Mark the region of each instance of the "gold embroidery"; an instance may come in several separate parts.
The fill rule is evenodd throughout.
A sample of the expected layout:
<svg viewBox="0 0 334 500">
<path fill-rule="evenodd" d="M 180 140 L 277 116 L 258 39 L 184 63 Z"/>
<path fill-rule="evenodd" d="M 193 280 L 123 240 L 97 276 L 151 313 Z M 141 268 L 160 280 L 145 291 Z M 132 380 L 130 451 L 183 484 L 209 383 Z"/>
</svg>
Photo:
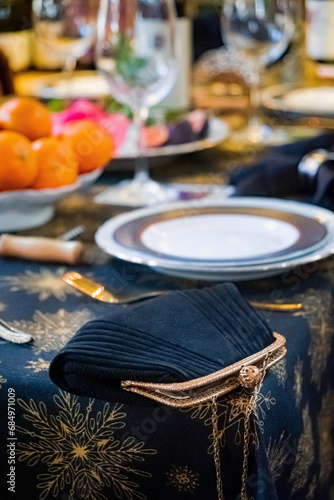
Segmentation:
<svg viewBox="0 0 334 500">
<path fill-rule="evenodd" d="M 208 402 L 201 403 L 189 408 L 181 408 L 180 411 L 185 412 L 191 412 L 191 416 L 190 414 L 191 419 L 197 419 L 202 420 L 209 416 L 211 420 L 212 410 L 212 401 L 206 401 Z"/>
<path fill-rule="evenodd" d="M 36 354 L 54 350 L 58 350 L 65 345 L 80 327 L 89 320 L 91 319 L 91 312 L 87 309 L 68 312 L 62 309 L 55 313 L 44 313 L 38 310 L 34 313 L 32 321 L 21 320 L 17 320 L 10 323 L 17 328 L 33 335 L 35 341 L 30 345 Z"/>
<path fill-rule="evenodd" d="M 26 443 L 22 442 L 18 445 L 17 454 L 19 461 L 26 462 L 31 468 L 38 464 L 47 468 L 47 473 L 37 476 L 39 482 L 37 487 L 40 492 L 39 499 L 43 500 L 50 497 L 59 498 L 62 492 L 66 493 L 66 485 L 71 486 L 70 498 L 75 498 L 74 493 L 78 491 L 78 496 L 90 500 L 108 500 L 102 492 L 105 486 L 112 486 L 116 497 L 120 499 L 146 499 L 145 495 L 139 491 L 139 485 L 130 476 L 151 477 L 149 472 L 131 467 L 132 462 L 144 462 L 146 456 L 154 455 L 156 450 L 145 448 L 145 443 L 137 441 L 132 435 L 122 441 L 114 437 L 118 430 L 124 428 L 126 414 L 122 409 L 122 405 L 116 404 L 111 408 L 109 403 L 105 403 L 102 410 L 97 412 L 93 412 L 94 400 L 90 399 L 86 408 L 82 408 L 78 397 L 60 391 L 60 395 L 54 395 L 53 399 L 59 410 L 56 415 L 49 415 L 44 401 L 37 403 L 32 399 L 28 402 L 18 398 L 17 403 L 24 411 L 24 419 L 30 423 L 28 428 L 17 427 L 17 432 L 30 436 L 31 441 Z"/>
<path fill-rule="evenodd" d="M 263 430 L 264 421 L 266 418 L 266 411 L 268 411 L 276 404 L 276 400 L 272 395 L 270 390 L 266 395 L 259 393 L 256 405 L 257 411 L 259 415 L 259 424 L 261 424 L 261 429 L 263 433 Z"/>
<path fill-rule="evenodd" d="M 34 272 L 30 270 L 26 270 L 23 274 L 2 277 L 8 283 L 10 290 L 14 292 L 19 291 L 25 291 L 29 294 L 37 294 L 40 301 L 43 301 L 51 297 L 54 297 L 61 301 L 65 301 L 68 294 L 79 295 L 79 292 L 66 284 L 61 278 L 66 270 L 63 266 L 54 271 L 47 268 L 41 268 L 40 272 Z"/>
<path fill-rule="evenodd" d="M 234 441 L 236 445 L 242 445 L 242 431 L 245 413 L 249 404 L 249 393 L 242 389 L 227 394 L 217 400 L 219 427 L 219 440 L 221 447 L 225 447 L 225 434 L 228 429 L 234 431 Z M 254 412 L 254 420 L 257 425 L 253 426 L 263 432 L 264 426 L 264 421 L 266 417 L 266 411 L 270 410 L 272 406 L 276 404 L 276 400 L 271 395 L 271 391 L 265 395 L 259 392 L 256 402 L 256 412 Z M 211 427 L 212 423 L 211 414 L 212 416 L 212 402 L 210 401 L 189 408 L 185 408 L 180 411 L 187 412 L 191 412 L 191 419 L 199 418 L 204 421 L 204 425 Z M 256 433 L 253 429 L 250 433 L 250 446 L 257 445 L 258 441 Z M 211 442 L 208 452 L 213 454 L 213 446 Z M 212 441 L 214 435 L 210 434 L 209 439 Z"/>
<path fill-rule="evenodd" d="M 7 306 L 7 305 L 2 302 L 0 302 L 0 312 L 2 312 L 6 310 Z"/>
<path fill-rule="evenodd" d="M 302 433 L 298 441 L 295 464 L 290 476 L 290 482 L 292 483 L 291 494 L 292 495 L 307 484 L 308 480 L 309 470 L 314 460 L 314 442 L 312 430 L 312 426 L 308 404 L 302 411 L 303 429 Z"/>
<path fill-rule="evenodd" d="M 285 438 L 285 431 L 283 431 L 280 436 L 278 440 L 272 441 L 271 436 L 270 438 L 267 450 L 269 465 L 271 471 L 272 477 L 274 482 L 278 480 L 283 472 L 284 464 L 287 459 L 292 452 L 291 447 L 289 443 L 290 435 Z"/>
<path fill-rule="evenodd" d="M 326 392 L 323 396 L 321 405 L 321 409 L 317 419 L 319 438 L 320 479 L 321 482 L 325 482 L 329 480 L 333 467 L 333 459 L 334 455 L 333 444 L 333 431 L 334 423 L 333 425 L 334 403 L 334 388 Z"/>
<path fill-rule="evenodd" d="M 171 486 L 176 488 L 180 492 L 184 492 L 193 493 L 199 484 L 199 474 L 195 473 L 186 466 L 185 467 L 173 465 L 170 471 L 166 473 L 167 477 L 167 486 Z"/>
<path fill-rule="evenodd" d="M 298 295 L 294 298 L 303 304 L 303 309 L 296 315 L 304 315 L 307 319 L 309 323 L 311 331 L 311 341 L 308 352 L 311 360 L 311 364 L 312 374 L 311 379 L 319 388 L 321 383 L 323 374 L 326 368 L 331 351 L 331 346 L 334 329 L 332 318 L 333 314 L 332 305 L 332 297 L 329 291 L 322 290 L 308 289 L 306 293 Z"/>
<path fill-rule="evenodd" d="M 295 405 L 299 408 L 302 400 L 303 376 L 303 361 L 298 357 L 297 361 L 294 367 L 294 383 L 295 401 Z"/>
<path fill-rule="evenodd" d="M 287 369 L 286 358 L 284 358 L 270 368 L 270 372 L 273 372 L 277 379 L 279 385 L 283 387 L 285 387 L 287 379 Z"/>
<path fill-rule="evenodd" d="M 50 364 L 50 362 L 45 360 L 39 357 L 37 361 L 28 361 L 28 365 L 24 368 L 31 369 L 36 373 L 44 371 L 48 371 Z"/>
</svg>

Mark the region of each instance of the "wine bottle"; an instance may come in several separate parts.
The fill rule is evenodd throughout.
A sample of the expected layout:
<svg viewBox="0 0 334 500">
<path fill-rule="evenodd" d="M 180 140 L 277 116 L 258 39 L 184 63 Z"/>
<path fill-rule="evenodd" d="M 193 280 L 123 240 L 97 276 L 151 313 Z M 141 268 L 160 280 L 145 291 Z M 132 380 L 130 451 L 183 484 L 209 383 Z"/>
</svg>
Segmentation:
<svg viewBox="0 0 334 500">
<path fill-rule="evenodd" d="M 306 0 L 306 31 L 305 35 L 306 53 L 309 58 L 323 64 L 334 64 L 334 0 Z"/>
<path fill-rule="evenodd" d="M 159 107 L 167 109 L 180 110 L 188 110 L 190 106 L 190 91 L 191 75 L 192 53 L 192 43 L 191 22 L 190 18 L 185 15 L 186 9 L 185 0 L 175 0 L 175 4 L 177 16 L 176 23 L 176 55 L 178 63 L 178 73 L 175 84 L 168 96 L 160 103 Z"/>
<path fill-rule="evenodd" d="M 177 15 L 180 19 L 180 17 L 185 17 L 186 13 L 186 9 L 185 2 L 184 0 L 175 0 L 175 6 Z"/>
<path fill-rule="evenodd" d="M 10 66 L 12 70 L 17 71 L 25 70 L 29 67 L 31 58 L 30 47 L 32 34 L 31 29 L 31 0 L 0 0 L 0 47 L 7 58 Z"/>
<path fill-rule="evenodd" d="M 24 31 L 31 28 L 31 0 L 0 0 L 0 33 L 9 32 L 15 32 Z"/>
</svg>

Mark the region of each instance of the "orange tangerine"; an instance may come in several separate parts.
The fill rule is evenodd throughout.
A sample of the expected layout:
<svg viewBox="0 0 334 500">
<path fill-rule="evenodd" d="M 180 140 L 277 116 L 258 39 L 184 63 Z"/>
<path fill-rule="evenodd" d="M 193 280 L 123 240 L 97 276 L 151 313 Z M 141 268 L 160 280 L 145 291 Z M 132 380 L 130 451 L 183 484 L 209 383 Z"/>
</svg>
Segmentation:
<svg viewBox="0 0 334 500">
<path fill-rule="evenodd" d="M 32 187 L 36 189 L 49 188 L 56 188 L 62 186 L 71 184 L 76 181 L 78 174 L 78 163 L 75 155 L 70 145 L 65 141 L 57 137 L 49 137 L 36 140 L 32 144 L 32 148 L 37 164 L 37 175 Z"/>
<path fill-rule="evenodd" d="M 2 129 L 15 131 L 22 134 L 32 141 L 42 137 L 51 136 L 52 128 L 51 114 L 47 107 L 33 98 L 25 97 L 15 97 L 8 100 L 0 106 L 0 128 Z"/>
<path fill-rule="evenodd" d="M 62 136 L 67 139 L 74 151 L 77 157 L 79 166 L 79 173 L 84 173 L 89 172 L 106 165 L 112 157 L 114 152 L 114 143 L 112 137 L 106 129 L 94 121 L 86 119 L 66 123 L 62 132 Z"/>
<path fill-rule="evenodd" d="M 10 131 L 0 131 L 0 156 L 1 160 L 0 165 L 0 190 L 10 190 L 27 188 L 31 186 L 37 174 L 37 166 L 31 147 L 31 141 L 24 136 L 16 132 Z"/>
</svg>

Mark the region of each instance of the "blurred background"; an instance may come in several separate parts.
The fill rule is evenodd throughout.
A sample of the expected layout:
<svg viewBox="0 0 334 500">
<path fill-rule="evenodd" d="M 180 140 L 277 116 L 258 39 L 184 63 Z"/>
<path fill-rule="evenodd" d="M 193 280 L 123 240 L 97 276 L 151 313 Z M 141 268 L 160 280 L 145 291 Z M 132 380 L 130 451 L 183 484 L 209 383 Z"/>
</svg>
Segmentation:
<svg viewBox="0 0 334 500">
<path fill-rule="evenodd" d="M 241 115 L 234 117 L 235 112 L 247 108 L 249 97 L 249 69 L 246 65 L 235 60 L 224 48 L 220 19 L 222 4 L 222 0 L 175 0 L 179 18 L 178 27 L 182 50 L 179 55 L 182 59 L 182 73 L 178 79 L 186 96 L 177 103 L 177 107 L 200 108 L 206 109 L 216 115 L 222 114 L 232 120 L 233 126 L 243 119 Z M 30 94 L 27 74 L 35 76 L 40 73 L 50 73 L 63 69 L 64 59 L 58 54 L 50 52 L 45 46 L 37 41 L 32 28 L 32 0 L 0 0 L 0 48 L 7 59 L 10 72 L 6 71 L 6 60 L 0 59 L 2 79 L 2 93 Z M 276 60 L 269 62 L 261 79 L 261 87 L 266 88 L 278 83 L 303 87 L 307 81 L 309 85 L 332 85 L 334 76 L 334 59 L 324 53 L 323 57 L 311 50 L 309 41 L 316 37 L 312 23 L 314 16 L 307 16 L 306 12 L 311 10 L 312 4 L 316 4 L 323 9 L 325 4 L 334 2 L 312 2 L 312 0 L 296 0 L 290 3 L 294 15 L 295 31 L 287 50 Z M 332 127 L 331 120 L 314 116 L 302 117 L 285 114 L 283 118 L 287 124 L 291 120 L 306 120 L 308 125 L 317 127 L 322 124 Z M 77 70 L 94 70 L 92 51 L 78 60 Z M 266 112 L 271 113 L 273 119 L 282 119 L 280 111 L 267 106 Z M 316 38 L 328 46 L 329 29 Z M 175 92 L 167 102 L 170 107 L 175 100 Z M 177 95 L 181 95 L 179 86 Z"/>
</svg>

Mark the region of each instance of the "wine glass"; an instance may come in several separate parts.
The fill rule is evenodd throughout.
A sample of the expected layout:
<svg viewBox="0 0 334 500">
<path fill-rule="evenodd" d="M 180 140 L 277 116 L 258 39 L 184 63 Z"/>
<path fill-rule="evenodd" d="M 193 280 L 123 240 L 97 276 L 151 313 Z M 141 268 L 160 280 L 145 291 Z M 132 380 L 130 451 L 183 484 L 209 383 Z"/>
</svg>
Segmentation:
<svg viewBox="0 0 334 500">
<path fill-rule="evenodd" d="M 177 73 L 177 66 L 175 48 L 175 8 L 172 0 L 102 0 L 98 17 L 97 40 L 95 51 L 96 68 L 106 77 L 112 95 L 118 101 L 129 106 L 133 112 L 132 139 L 136 146 L 135 174 L 133 180 L 120 183 L 115 188 L 115 197 L 120 203 L 135 206 L 144 206 L 166 201 L 177 196 L 175 190 L 152 180 L 149 175 L 148 163 L 143 132 L 150 108 L 160 102 L 170 91 L 174 85 Z"/>
<path fill-rule="evenodd" d="M 273 130 L 259 118 L 259 108 L 261 103 L 260 86 L 261 73 L 269 62 L 271 63 L 278 59 L 286 50 L 292 38 L 294 31 L 293 15 L 290 9 L 288 0 L 224 0 L 221 20 L 223 40 L 228 50 L 234 53 L 241 61 L 250 64 L 250 118 L 246 133 L 246 141 L 253 143 L 277 143 L 282 136 L 286 137 L 282 130 Z"/>
<path fill-rule="evenodd" d="M 60 59 L 64 61 L 64 66 L 63 70 L 65 78 L 69 78 L 76 67 L 77 61 L 80 57 L 86 55 L 93 45 L 96 37 L 96 29 L 97 15 L 99 4 L 99 0 L 33 0 L 32 8 L 33 18 L 33 25 L 37 40 L 47 49 L 51 51 Z"/>
</svg>

